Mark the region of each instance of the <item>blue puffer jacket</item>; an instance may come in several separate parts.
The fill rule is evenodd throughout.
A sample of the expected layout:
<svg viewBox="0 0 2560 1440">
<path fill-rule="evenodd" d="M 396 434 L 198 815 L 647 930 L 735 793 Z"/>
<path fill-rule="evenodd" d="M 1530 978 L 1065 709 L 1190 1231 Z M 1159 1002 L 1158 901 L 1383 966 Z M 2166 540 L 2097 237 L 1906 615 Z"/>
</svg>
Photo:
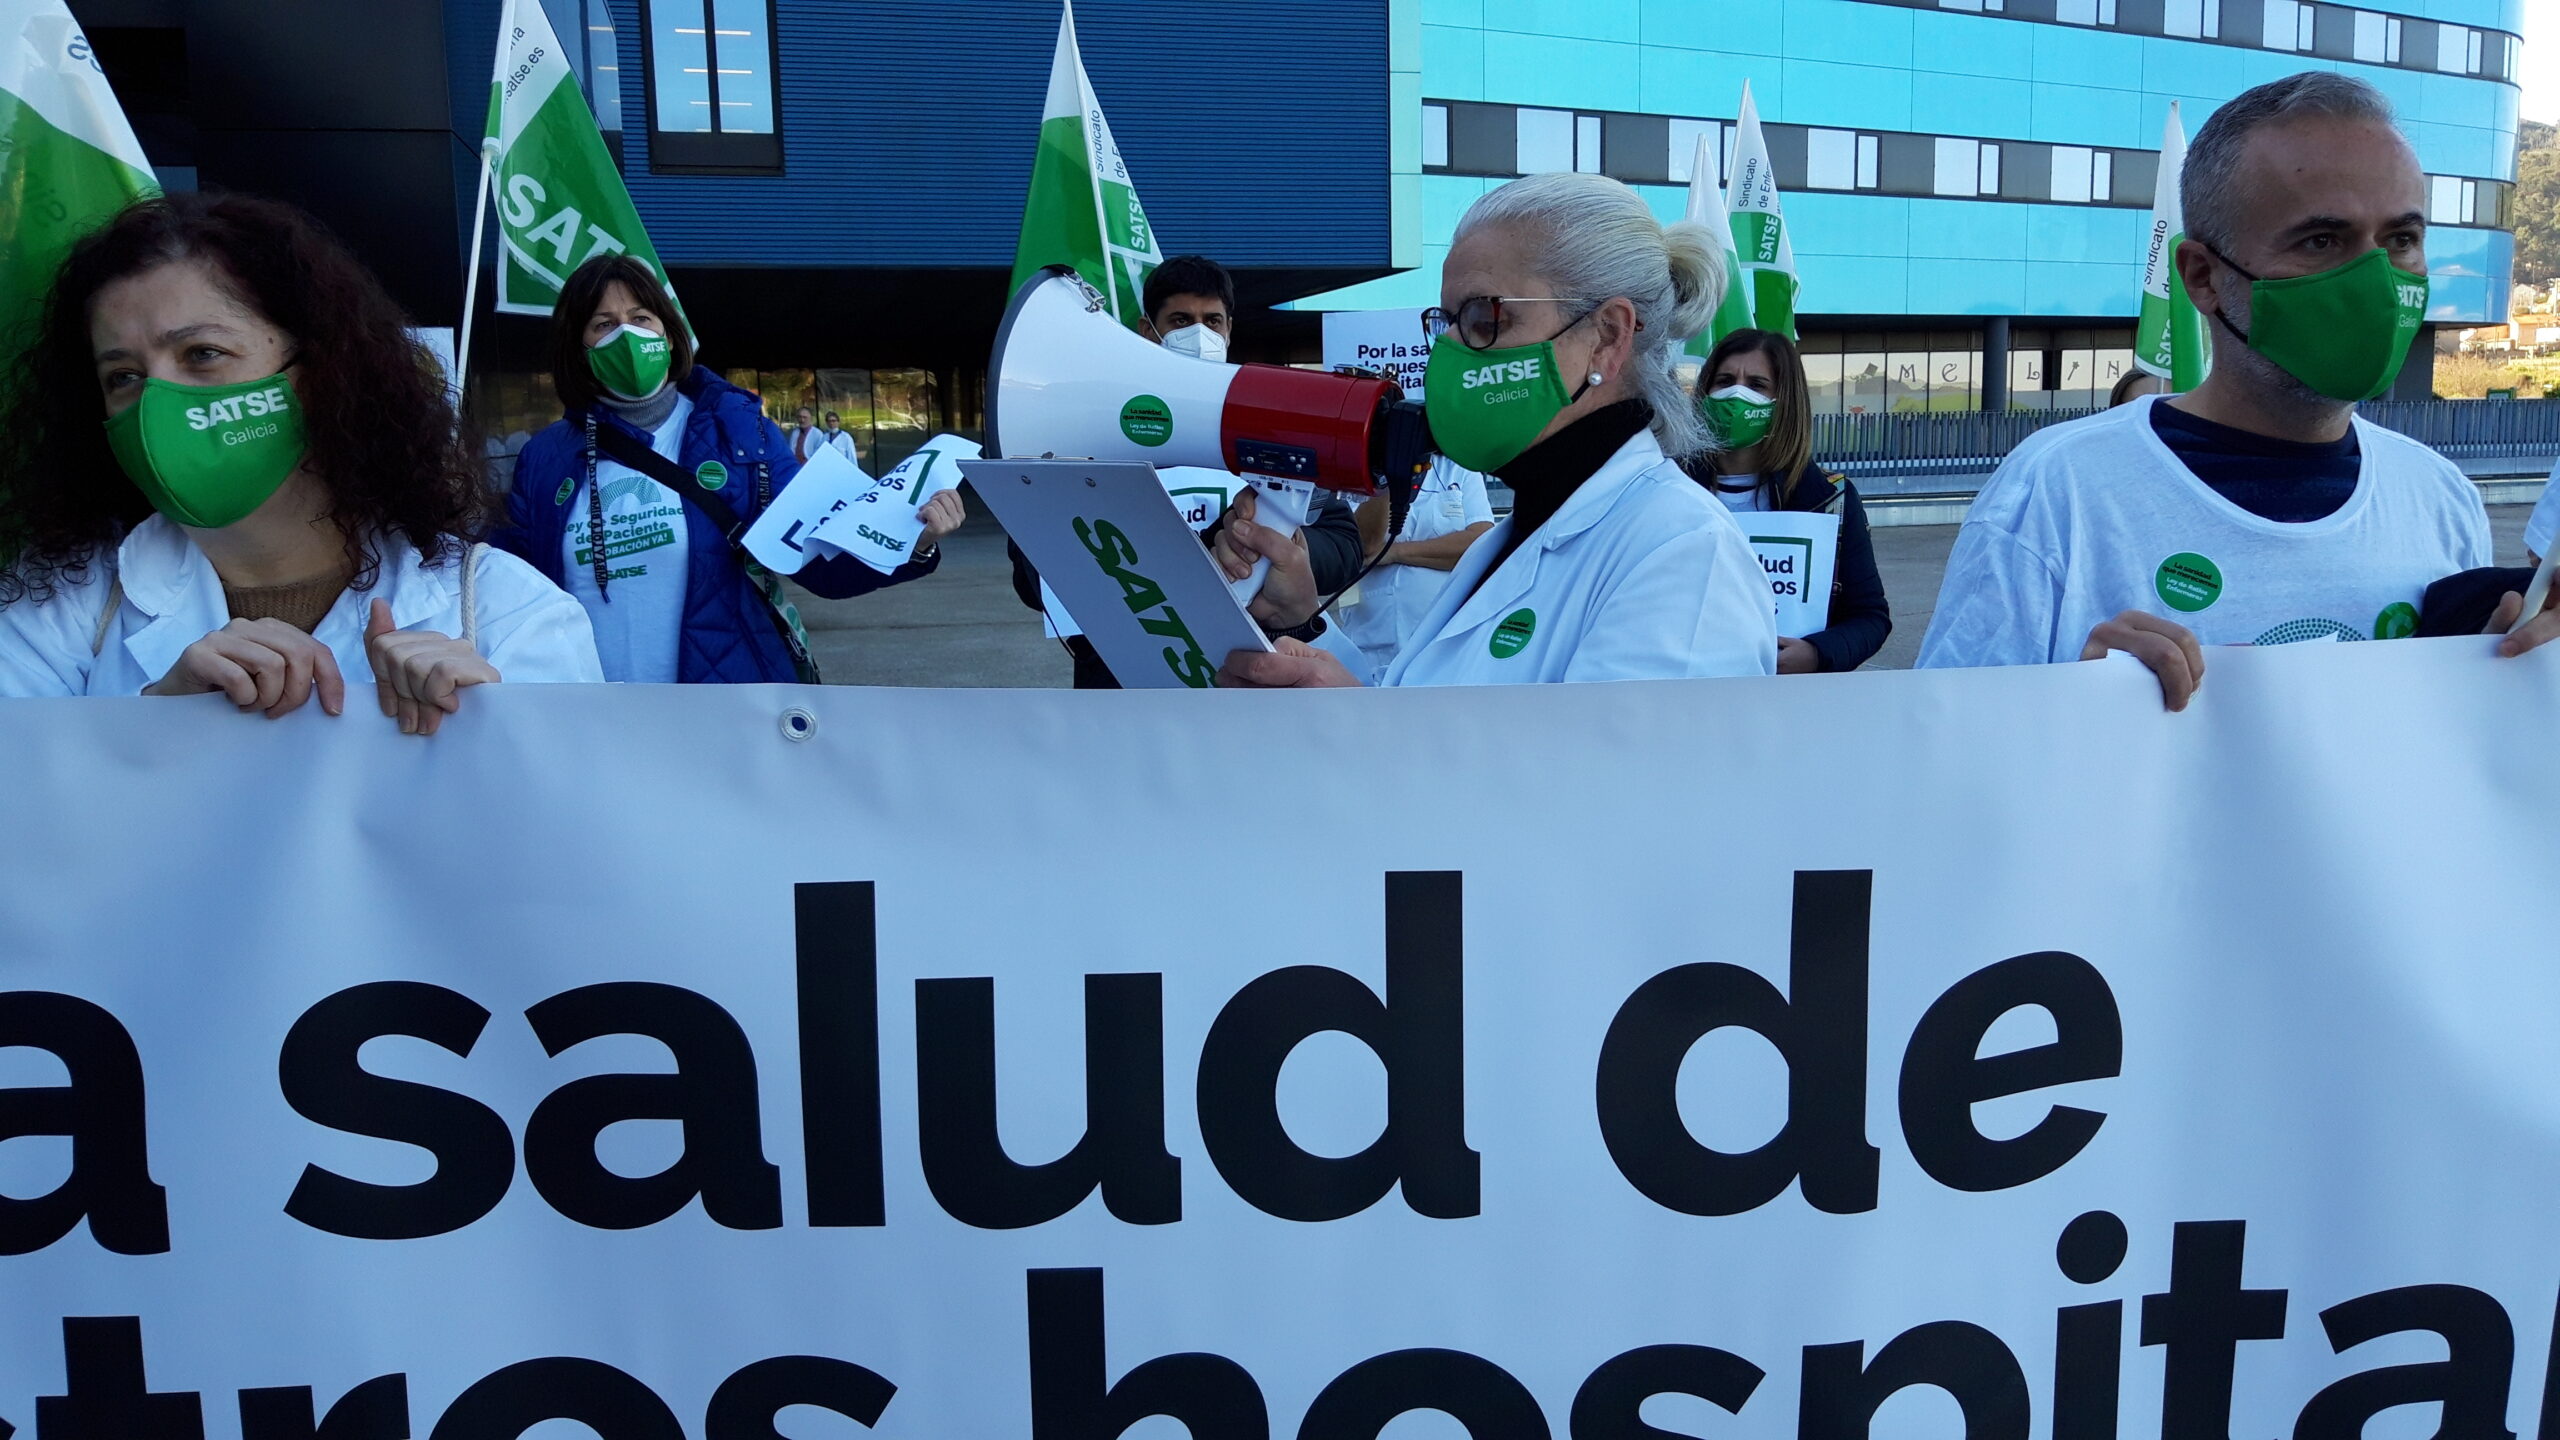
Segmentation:
<svg viewBox="0 0 2560 1440">
<path fill-rule="evenodd" d="M 689 550 L 686 592 L 678 658 L 680 683 L 792 682 L 796 677 L 792 656 L 772 610 L 735 550 L 697 505 L 685 504 Z M 780 430 L 762 414 L 759 398 L 698 366 L 678 384 L 693 404 L 676 462 L 689 472 L 714 459 L 728 471 L 718 494 L 746 525 L 760 515 L 758 471 L 769 471 L 769 493 L 780 494 L 800 468 Z M 563 584 L 563 543 L 576 493 L 587 476 L 589 458 L 584 451 L 585 412 L 576 410 L 528 441 L 517 461 L 505 525 L 490 541 L 530 563 L 556 584 Z M 812 562 L 792 579 L 825 598 L 846 598 L 933 573 L 939 552 L 884 576 L 848 556 Z M 651 439 L 608 409 L 598 410 L 598 424 L 618 426 L 645 445 Z"/>
</svg>

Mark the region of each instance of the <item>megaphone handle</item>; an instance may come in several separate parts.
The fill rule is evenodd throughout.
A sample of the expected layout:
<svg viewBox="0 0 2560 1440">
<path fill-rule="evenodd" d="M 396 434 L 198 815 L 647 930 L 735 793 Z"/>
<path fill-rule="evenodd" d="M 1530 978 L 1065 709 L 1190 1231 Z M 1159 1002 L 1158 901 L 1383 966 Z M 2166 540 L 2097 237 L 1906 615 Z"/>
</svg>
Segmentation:
<svg viewBox="0 0 2560 1440">
<path fill-rule="evenodd" d="M 1317 487 L 1311 482 L 1253 476 L 1246 479 L 1256 495 L 1256 523 L 1286 535 L 1302 528 L 1313 505 Z M 1247 577 L 1230 582 L 1230 588 L 1239 605 L 1249 605 L 1265 583 L 1269 567 L 1268 559 L 1257 559 Z"/>
</svg>

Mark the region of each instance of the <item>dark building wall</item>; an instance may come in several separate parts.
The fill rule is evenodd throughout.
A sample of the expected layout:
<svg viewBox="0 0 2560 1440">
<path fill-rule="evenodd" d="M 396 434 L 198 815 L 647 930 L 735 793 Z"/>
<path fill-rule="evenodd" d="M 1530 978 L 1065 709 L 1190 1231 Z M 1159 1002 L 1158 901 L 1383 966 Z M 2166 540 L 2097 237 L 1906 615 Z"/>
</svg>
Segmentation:
<svg viewBox="0 0 2560 1440">
<path fill-rule="evenodd" d="M 778 24 L 784 176 L 657 175 L 650 172 L 639 0 L 615 0 L 625 123 L 625 174 L 654 241 L 670 264 L 925 267 L 1010 267 L 1058 28 L 1058 0 L 780 0 Z M 1084 62 L 1163 244 L 1255 268 L 1384 267 L 1388 254 L 1388 76 L 1384 5 L 1368 0 L 1087 0 L 1075 9 Z"/>
</svg>

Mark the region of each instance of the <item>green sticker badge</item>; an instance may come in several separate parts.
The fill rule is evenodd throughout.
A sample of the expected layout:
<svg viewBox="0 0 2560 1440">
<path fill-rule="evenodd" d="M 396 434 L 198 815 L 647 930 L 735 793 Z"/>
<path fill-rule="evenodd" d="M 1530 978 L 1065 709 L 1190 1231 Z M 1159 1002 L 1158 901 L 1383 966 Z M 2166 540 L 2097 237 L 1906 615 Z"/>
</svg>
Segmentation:
<svg viewBox="0 0 2560 1440">
<path fill-rule="evenodd" d="M 2390 604 L 2377 617 L 2373 630 L 2373 638 L 2380 640 L 2408 638 L 2416 633 L 2420 615 L 2413 605 L 2404 601 Z"/>
<path fill-rule="evenodd" d="M 2224 590 L 2224 577 L 2216 564 L 2204 555 L 2183 551 L 2162 562 L 2155 575 L 2155 586 L 2160 599 L 2177 612 L 2190 613 L 2205 610 L 2217 602 Z"/>
<path fill-rule="evenodd" d="M 707 491 L 718 491 L 725 485 L 728 472 L 723 464 L 715 460 L 706 460 L 695 469 L 694 476 L 697 484 Z"/>
<path fill-rule="evenodd" d="M 1525 648 L 1535 631 L 1536 617 L 1532 609 L 1524 607 L 1513 612 L 1498 623 L 1489 641 L 1489 651 L 1495 659 L 1511 658 Z"/>
<path fill-rule="evenodd" d="M 555 495 L 554 505 L 567 505 L 574 494 L 576 484 L 574 477 L 563 479 Z"/>
<path fill-rule="evenodd" d="M 1120 414 L 1120 426 L 1127 439 L 1141 446 L 1156 447 L 1168 443 L 1173 432 L 1173 419 L 1169 406 L 1160 397 L 1142 394 L 1132 398 L 1124 404 Z"/>
</svg>

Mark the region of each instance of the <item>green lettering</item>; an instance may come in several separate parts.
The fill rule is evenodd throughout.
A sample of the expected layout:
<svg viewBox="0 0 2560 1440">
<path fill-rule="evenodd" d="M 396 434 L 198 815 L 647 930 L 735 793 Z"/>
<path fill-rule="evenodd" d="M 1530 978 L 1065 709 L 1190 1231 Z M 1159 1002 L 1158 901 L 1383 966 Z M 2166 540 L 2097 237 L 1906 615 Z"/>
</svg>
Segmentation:
<svg viewBox="0 0 2560 1440">
<path fill-rule="evenodd" d="M 1078 518 L 1073 521 L 1073 528 L 1079 539 L 1098 562 L 1108 570 L 1115 570 L 1122 563 L 1134 564 L 1139 557 L 1122 531 L 1108 521 L 1090 524 L 1084 519 Z"/>
</svg>

